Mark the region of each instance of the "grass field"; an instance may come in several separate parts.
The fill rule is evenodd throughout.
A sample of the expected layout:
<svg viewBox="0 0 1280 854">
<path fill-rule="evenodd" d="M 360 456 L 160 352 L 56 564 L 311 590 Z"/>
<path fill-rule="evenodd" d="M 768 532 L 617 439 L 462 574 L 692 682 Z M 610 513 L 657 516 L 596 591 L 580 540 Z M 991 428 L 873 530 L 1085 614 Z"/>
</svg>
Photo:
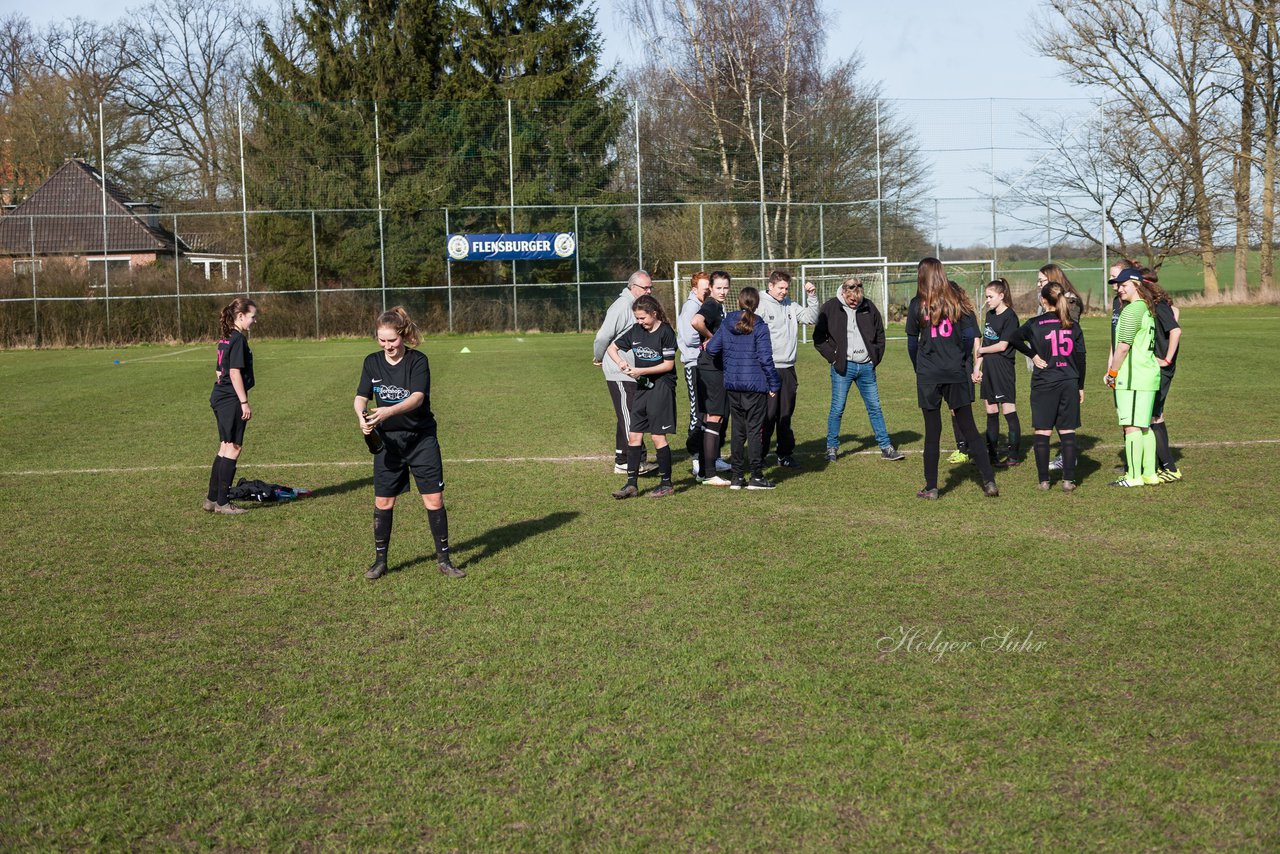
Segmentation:
<svg viewBox="0 0 1280 854">
<path fill-rule="evenodd" d="M 1167 415 L 1186 481 L 1141 491 L 1108 489 L 1120 437 L 1102 381 L 1107 320 L 1085 321 L 1091 353 L 1079 491 L 1038 493 L 1032 464 L 1000 476 L 1001 498 L 984 500 L 971 468 L 945 468 L 942 501 L 918 502 L 922 424 L 903 342 L 891 341 L 880 379 L 890 431 L 909 459 L 890 464 L 867 452 L 820 463 L 829 387 L 821 358 L 802 347 L 797 430 L 805 471 L 778 472 L 775 492 L 747 493 L 693 486 L 682 458 L 673 499 L 611 501 L 611 410 L 586 335 L 428 339 L 445 458 L 452 544 L 469 577 L 455 582 L 436 574 L 424 511 L 405 501 L 397 512 L 389 576 L 374 584 L 360 576 L 371 558 L 371 471 L 349 407 L 368 341 L 256 341 L 257 390 L 239 474 L 315 489 L 315 497 L 229 519 L 199 512 L 217 434 L 207 403 L 212 347 L 0 352 L 3 434 L 0 599 L 0 847 L 7 849 L 125 848 L 578 849 L 1275 849 L 1280 846 L 1280 629 L 1276 549 L 1280 307 L 1187 309 L 1182 360 Z M 875 450 L 856 394 L 846 414 L 844 451 Z"/>
</svg>

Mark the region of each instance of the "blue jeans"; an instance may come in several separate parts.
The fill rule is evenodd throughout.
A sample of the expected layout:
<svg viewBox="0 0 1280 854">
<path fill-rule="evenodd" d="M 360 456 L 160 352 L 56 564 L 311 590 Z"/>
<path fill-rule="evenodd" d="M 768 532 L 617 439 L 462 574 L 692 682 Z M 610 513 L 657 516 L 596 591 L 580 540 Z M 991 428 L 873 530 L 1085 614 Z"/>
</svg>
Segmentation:
<svg viewBox="0 0 1280 854">
<path fill-rule="evenodd" d="M 880 402 L 874 366 L 870 363 L 862 364 L 847 361 L 844 374 L 837 373 L 833 365 L 830 370 L 832 389 L 826 443 L 828 448 L 838 447 L 840 425 L 851 385 L 856 384 L 866 408 L 878 444 L 883 450 L 891 445 Z"/>
</svg>

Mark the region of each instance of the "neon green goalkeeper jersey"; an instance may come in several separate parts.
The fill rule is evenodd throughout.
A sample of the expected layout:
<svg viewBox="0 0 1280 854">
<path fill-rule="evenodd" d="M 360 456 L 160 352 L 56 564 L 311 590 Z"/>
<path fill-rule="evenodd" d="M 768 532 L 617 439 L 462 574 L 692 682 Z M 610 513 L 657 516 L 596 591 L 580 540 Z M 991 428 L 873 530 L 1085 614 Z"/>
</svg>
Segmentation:
<svg viewBox="0 0 1280 854">
<path fill-rule="evenodd" d="M 1160 369 L 1155 357 L 1155 322 L 1146 304 L 1140 297 L 1126 305 L 1122 311 L 1117 324 L 1116 343 L 1128 343 L 1131 347 L 1119 369 L 1115 387 L 1119 390 L 1142 391 L 1158 391 L 1160 387 Z"/>
</svg>

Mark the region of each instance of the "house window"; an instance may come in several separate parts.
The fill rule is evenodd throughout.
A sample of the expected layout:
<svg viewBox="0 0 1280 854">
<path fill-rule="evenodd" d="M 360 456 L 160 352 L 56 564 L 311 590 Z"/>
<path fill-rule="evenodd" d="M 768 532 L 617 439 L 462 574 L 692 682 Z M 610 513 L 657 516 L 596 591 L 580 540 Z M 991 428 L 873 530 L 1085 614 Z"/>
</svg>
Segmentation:
<svg viewBox="0 0 1280 854">
<path fill-rule="evenodd" d="M 86 258 L 93 282 L 92 287 L 101 287 L 104 282 L 103 272 L 105 268 L 107 276 L 124 278 L 130 271 L 130 256 L 90 256 Z"/>
<path fill-rule="evenodd" d="M 42 259 L 16 259 L 12 262 L 13 274 L 18 275 L 28 276 L 33 272 L 40 273 L 42 270 L 43 263 Z"/>
</svg>

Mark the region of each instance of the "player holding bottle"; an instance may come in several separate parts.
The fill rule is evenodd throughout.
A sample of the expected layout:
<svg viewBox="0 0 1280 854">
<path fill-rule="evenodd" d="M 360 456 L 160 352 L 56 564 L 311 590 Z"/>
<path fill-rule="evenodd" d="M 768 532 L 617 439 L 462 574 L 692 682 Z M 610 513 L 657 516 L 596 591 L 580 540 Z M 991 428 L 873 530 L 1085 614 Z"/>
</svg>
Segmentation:
<svg viewBox="0 0 1280 854">
<path fill-rule="evenodd" d="M 1082 329 L 1071 318 L 1071 300 L 1061 283 L 1047 282 L 1040 291 L 1040 302 L 1045 312 L 1028 320 L 1015 334 L 1012 345 L 1028 356 L 1036 357 L 1031 383 L 1031 402 L 1034 437 L 1034 450 L 1041 491 L 1050 489 L 1050 438 L 1054 428 L 1058 431 L 1062 455 L 1062 490 L 1070 493 L 1076 488 L 1075 473 L 1078 456 L 1076 432 L 1080 424 L 1080 412 L 1084 397 L 1086 352 Z"/>
</svg>

